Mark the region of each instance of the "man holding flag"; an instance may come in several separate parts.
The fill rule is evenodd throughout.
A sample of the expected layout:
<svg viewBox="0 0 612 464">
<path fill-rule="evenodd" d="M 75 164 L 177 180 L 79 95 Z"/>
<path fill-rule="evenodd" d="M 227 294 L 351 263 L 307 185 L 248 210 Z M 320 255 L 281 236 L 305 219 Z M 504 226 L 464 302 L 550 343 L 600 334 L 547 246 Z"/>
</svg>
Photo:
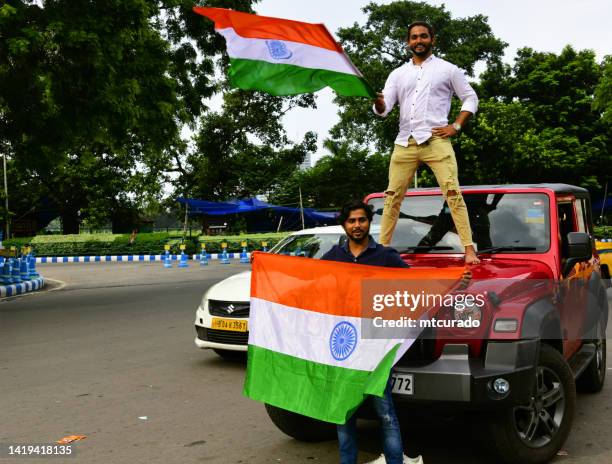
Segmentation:
<svg viewBox="0 0 612 464">
<path fill-rule="evenodd" d="M 397 103 L 400 107 L 400 125 L 389 167 L 389 178 L 381 224 L 380 242 L 389 246 L 400 212 L 401 204 L 410 181 L 421 163 L 427 164 L 433 172 L 446 200 L 458 234 L 465 251 L 465 264 L 479 264 L 473 243 L 467 208 L 459 187 L 457 162 L 449 137 L 456 136 L 478 108 L 478 97 L 468 82 L 463 71 L 456 66 L 432 54 L 432 48 L 435 43 L 434 29 L 427 22 L 417 21 L 408 26 L 408 45 L 413 55 L 411 60 L 390 73 L 383 91 L 375 101 L 373 110 L 379 116 L 386 117 Z M 462 103 L 461 111 L 453 123 L 448 125 L 448 117 L 453 93 L 457 95 Z"/>
<path fill-rule="evenodd" d="M 396 250 L 376 243 L 369 233 L 370 225 L 373 215 L 371 208 L 361 201 L 353 201 L 343 206 L 338 220 L 346 232 L 347 239 L 343 246 L 336 245 L 320 259 L 377 266 L 404 268 L 408 267 Z M 391 393 L 391 379 L 390 377 L 382 397 L 370 396 L 371 403 L 381 423 L 384 453 L 371 464 L 423 464 L 422 456 L 412 459 L 404 455 L 399 423 L 397 418 Z M 340 457 L 340 464 L 356 464 L 358 452 L 357 441 L 356 416 L 354 413 L 344 424 L 337 426 Z"/>
</svg>

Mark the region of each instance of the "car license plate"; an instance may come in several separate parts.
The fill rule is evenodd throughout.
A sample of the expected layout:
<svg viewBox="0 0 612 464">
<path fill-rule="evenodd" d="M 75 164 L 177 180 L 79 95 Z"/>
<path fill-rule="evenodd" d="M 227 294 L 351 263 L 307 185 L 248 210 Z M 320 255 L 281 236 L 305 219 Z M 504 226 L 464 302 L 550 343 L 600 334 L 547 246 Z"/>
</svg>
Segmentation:
<svg viewBox="0 0 612 464">
<path fill-rule="evenodd" d="M 217 318 L 212 318 L 212 323 L 211 328 L 213 329 L 229 331 L 242 332 L 246 332 L 248 329 L 248 321 L 246 320 L 235 319 Z"/>
<path fill-rule="evenodd" d="M 392 392 L 402 394 L 408 395 L 412 395 L 414 386 L 413 376 L 412 374 L 396 373 L 392 373 Z"/>
</svg>

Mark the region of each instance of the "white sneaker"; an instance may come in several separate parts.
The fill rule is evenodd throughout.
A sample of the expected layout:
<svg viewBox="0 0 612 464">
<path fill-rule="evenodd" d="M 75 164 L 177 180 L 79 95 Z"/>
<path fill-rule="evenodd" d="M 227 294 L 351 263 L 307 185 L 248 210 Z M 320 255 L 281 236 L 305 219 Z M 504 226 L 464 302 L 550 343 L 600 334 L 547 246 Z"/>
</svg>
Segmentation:
<svg viewBox="0 0 612 464">
<path fill-rule="evenodd" d="M 403 457 L 403 464 L 424 464 L 424 462 L 421 455 L 420 455 L 415 458 L 411 458 L 405 455 Z"/>
<path fill-rule="evenodd" d="M 421 456 L 419 454 L 419 456 L 415 458 L 411 458 L 405 455 L 403 455 L 403 464 L 424 464 L 424 462 Z M 365 464 L 386 464 L 386 462 L 384 454 L 382 454 L 375 460 L 369 462 Z"/>
<path fill-rule="evenodd" d="M 378 458 L 374 460 L 367 463 L 365 464 L 386 464 L 386 462 L 384 454 L 381 454 Z"/>
</svg>

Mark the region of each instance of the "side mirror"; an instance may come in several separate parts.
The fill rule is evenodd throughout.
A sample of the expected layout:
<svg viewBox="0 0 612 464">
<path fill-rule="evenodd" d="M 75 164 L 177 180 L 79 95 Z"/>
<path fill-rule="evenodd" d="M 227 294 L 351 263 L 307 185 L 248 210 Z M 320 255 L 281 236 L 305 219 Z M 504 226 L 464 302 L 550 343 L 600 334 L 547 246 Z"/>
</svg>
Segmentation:
<svg viewBox="0 0 612 464">
<path fill-rule="evenodd" d="M 566 262 L 562 271 L 564 276 L 568 274 L 574 266 L 578 263 L 590 260 L 592 256 L 592 242 L 591 238 L 588 234 L 580 232 L 570 232 L 567 236 L 567 248 L 568 256 Z"/>
</svg>

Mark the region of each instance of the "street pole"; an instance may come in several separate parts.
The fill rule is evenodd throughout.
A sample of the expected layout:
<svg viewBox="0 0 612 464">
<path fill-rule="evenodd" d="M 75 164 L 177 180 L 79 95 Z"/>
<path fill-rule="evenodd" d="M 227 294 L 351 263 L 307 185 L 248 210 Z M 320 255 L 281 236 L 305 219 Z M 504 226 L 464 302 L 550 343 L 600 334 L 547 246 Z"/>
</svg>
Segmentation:
<svg viewBox="0 0 612 464">
<path fill-rule="evenodd" d="M 604 213 L 607 197 L 608 186 L 608 182 L 606 182 L 605 190 L 603 200 L 601 213 L 600 218 L 600 225 L 603 225 L 603 219 Z"/>
<path fill-rule="evenodd" d="M 303 209 L 302 196 L 301 186 L 299 187 L 300 205 L 300 210 L 301 218 L 302 230 L 306 229 L 305 228 L 304 213 Z"/>
<path fill-rule="evenodd" d="M 184 220 L 183 235 L 182 243 L 184 244 L 185 243 L 187 227 L 188 217 L 188 203 L 186 203 L 185 216 Z"/>
<path fill-rule="evenodd" d="M 4 181 L 5 199 L 6 221 L 6 240 L 10 239 L 10 226 L 9 205 L 8 192 L 7 175 L 6 156 L 7 155 L 3 154 L 3 163 Z"/>
</svg>

